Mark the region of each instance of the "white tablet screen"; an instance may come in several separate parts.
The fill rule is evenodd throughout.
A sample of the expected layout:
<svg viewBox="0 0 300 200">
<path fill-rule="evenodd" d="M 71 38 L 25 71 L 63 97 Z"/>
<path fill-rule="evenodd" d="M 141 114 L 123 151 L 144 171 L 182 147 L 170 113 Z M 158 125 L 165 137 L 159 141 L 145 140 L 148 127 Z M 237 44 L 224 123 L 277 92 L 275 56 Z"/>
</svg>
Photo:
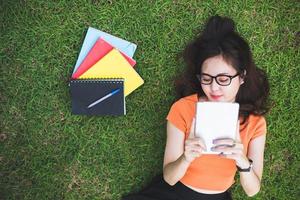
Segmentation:
<svg viewBox="0 0 300 200">
<path fill-rule="evenodd" d="M 229 138 L 236 139 L 236 131 L 238 119 L 239 107 L 239 103 L 211 102 L 198 102 L 196 108 L 196 119 L 195 132 L 195 136 L 203 139 L 206 145 L 207 149 L 204 153 L 213 154 L 218 154 L 210 150 L 213 145 L 212 142 L 214 139 L 221 138 Z"/>
</svg>

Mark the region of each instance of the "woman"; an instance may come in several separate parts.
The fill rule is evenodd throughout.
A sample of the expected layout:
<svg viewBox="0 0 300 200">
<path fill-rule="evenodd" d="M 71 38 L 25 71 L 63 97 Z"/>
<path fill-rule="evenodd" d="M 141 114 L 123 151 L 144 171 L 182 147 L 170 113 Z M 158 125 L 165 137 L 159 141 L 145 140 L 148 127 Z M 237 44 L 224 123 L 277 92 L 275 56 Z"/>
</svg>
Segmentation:
<svg viewBox="0 0 300 200">
<path fill-rule="evenodd" d="M 247 196 L 252 196 L 259 192 L 262 178 L 264 150 L 266 135 L 266 122 L 263 116 L 267 111 L 267 100 L 269 93 L 269 86 L 265 73 L 254 64 L 249 46 L 245 40 L 235 31 L 234 23 L 230 18 L 215 16 L 209 19 L 202 33 L 184 49 L 183 58 L 187 67 L 185 72 L 176 82 L 177 95 L 181 98 L 173 104 L 167 117 L 167 137 L 163 167 L 163 178 L 158 177 L 145 189 L 137 194 L 129 196 L 125 199 L 224 199 L 232 199 L 229 190 L 233 183 L 235 174 L 239 171 L 241 184 Z M 240 126 L 237 130 L 238 136 L 236 140 L 228 139 L 216 139 L 212 150 L 218 152 L 218 155 L 202 154 L 206 148 L 204 142 L 199 138 L 194 137 L 195 106 L 198 101 L 231 102 L 236 102 L 240 104 L 239 117 Z"/>
</svg>

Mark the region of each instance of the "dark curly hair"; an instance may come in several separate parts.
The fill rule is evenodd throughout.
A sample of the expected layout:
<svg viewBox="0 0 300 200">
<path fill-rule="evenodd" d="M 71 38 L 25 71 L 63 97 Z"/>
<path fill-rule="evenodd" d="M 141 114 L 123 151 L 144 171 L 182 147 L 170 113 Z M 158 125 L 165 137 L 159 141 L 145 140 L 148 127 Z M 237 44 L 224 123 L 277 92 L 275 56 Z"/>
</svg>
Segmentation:
<svg viewBox="0 0 300 200">
<path fill-rule="evenodd" d="M 181 55 L 186 66 L 184 73 L 176 78 L 175 82 L 175 86 L 178 99 L 189 95 L 197 93 L 199 98 L 205 96 L 200 83 L 196 76 L 197 74 L 201 74 L 201 66 L 206 59 L 216 56 L 221 55 L 227 63 L 231 64 L 244 79 L 244 84 L 241 85 L 236 97 L 236 102 L 240 104 L 240 112 L 239 114 L 245 121 L 250 114 L 259 115 L 263 115 L 268 112 L 269 108 L 268 103 L 269 89 L 269 85 L 266 74 L 263 70 L 258 68 L 254 63 L 249 45 L 235 30 L 235 26 L 233 20 L 227 17 L 214 16 L 209 18 L 203 31 L 192 41 L 187 45 Z M 247 74 L 244 76 L 244 71 Z"/>
</svg>

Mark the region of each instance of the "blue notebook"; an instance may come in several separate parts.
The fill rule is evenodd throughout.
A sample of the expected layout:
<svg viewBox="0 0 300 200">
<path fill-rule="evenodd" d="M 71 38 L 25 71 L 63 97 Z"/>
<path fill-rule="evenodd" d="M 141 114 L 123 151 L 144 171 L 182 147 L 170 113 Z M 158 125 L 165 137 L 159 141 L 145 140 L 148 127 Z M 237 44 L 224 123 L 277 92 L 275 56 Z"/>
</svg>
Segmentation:
<svg viewBox="0 0 300 200">
<path fill-rule="evenodd" d="M 125 102 L 124 91 L 124 79 L 77 79 L 70 81 L 70 87 L 72 107 L 72 114 L 83 115 L 110 115 L 117 116 L 126 114 Z"/>
<path fill-rule="evenodd" d="M 73 72 L 74 74 L 78 68 L 93 46 L 97 40 L 101 37 L 106 41 L 123 53 L 132 58 L 136 50 L 137 46 L 136 44 L 130 42 L 117 37 L 102 31 L 96 29 L 91 27 L 89 27 L 86 35 L 80 52 L 76 63 Z"/>
</svg>

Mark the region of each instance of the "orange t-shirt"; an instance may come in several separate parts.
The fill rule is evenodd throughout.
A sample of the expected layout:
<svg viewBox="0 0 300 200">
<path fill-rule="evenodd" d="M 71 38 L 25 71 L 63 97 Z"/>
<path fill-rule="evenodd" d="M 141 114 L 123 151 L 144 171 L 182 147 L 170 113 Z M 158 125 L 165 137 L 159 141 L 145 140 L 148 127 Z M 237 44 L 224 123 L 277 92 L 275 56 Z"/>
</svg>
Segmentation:
<svg viewBox="0 0 300 200">
<path fill-rule="evenodd" d="M 202 155 L 191 163 L 184 176 L 180 181 L 184 184 L 197 188 L 201 189 L 214 190 L 227 190 L 234 182 L 234 177 L 236 172 L 236 168 L 235 161 L 231 159 L 224 158 L 217 155 Z M 195 94 L 182 98 L 173 104 L 166 119 L 169 121 L 179 129 L 185 134 L 185 139 L 187 139 L 190 131 L 192 120 L 195 116 L 196 107 L 196 103 L 198 100 L 197 94 Z M 264 116 L 258 116 L 250 115 L 248 119 L 244 124 L 240 126 L 240 134 L 241 140 L 244 146 L 245 153 L 247 154 L 248 146 L 249 142 L 253 139 L 257 137 L 266 133 L 266 122 Z"/>
</svg>

